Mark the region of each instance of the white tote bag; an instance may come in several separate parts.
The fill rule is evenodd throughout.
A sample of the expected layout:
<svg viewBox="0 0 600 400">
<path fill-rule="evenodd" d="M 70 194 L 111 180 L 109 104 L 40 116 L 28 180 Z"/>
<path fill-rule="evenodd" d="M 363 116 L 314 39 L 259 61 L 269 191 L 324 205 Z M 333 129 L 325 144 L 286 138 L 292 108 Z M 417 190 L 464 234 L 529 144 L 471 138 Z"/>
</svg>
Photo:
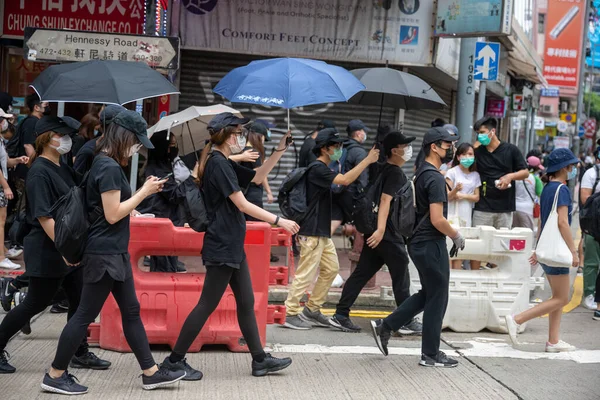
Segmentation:
<svg viewBox="0 0 600 400">
<path fill-rule="evenodd" d="M 536 255 L 539 263 L 555 267 L 572 267 L 573 257 L 571 251 L 563 238 L 558 226 L 558 222 L 557 203 L 560 190 L 563 185 L 562 183 L 556 191 L 552 208 L 549 216 L 540 235 L 536 248 Z"/>
</svg>

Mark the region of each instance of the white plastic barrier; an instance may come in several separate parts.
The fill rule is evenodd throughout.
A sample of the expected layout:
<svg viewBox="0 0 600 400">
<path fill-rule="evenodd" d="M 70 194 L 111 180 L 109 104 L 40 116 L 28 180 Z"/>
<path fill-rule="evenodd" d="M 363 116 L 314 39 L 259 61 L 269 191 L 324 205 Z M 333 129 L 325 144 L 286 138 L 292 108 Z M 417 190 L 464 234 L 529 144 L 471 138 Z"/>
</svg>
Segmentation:
<svg viewBox="0 0 600 400">
<path fill-rule="evenodd" d="M 474 228 L 459 228 L 466 240 L 465 249 L 458 254 L 458 259 L 475 260 L 492 263 L 499 266 L 491 270 L 450 270 L 450 280 L 449 301 L 442 327 L 458 332 L 478 332 L 486 328 L 494 332 L 507 333 L 504 316 L 520 312 L 529 308 L 531 267 L 528 260 L 532 252 L 533 232 L 527 228 L 504 229 L 498 230 L 486 226 Z M 410 262 L 411 289 L 419 290 L 421 286 L 416 269 Z M 448 251 L 452 246 L 452 241 L 448 239 Z M 521 331 L 525 329 L 525 324 L 522 324 Z"/>
</svg>

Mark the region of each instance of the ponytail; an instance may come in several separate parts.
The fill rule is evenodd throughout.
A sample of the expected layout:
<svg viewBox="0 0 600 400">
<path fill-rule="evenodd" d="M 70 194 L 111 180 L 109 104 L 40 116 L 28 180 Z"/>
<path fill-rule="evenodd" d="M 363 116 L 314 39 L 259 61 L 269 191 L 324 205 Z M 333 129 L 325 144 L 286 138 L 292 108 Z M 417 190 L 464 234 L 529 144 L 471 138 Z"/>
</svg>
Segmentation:
<svg viewBox="0 0 600 400">
<path fill-rule="evenodd" d="M 196 168 L 198 168 L 196 182 L 198 186 L 202 186 L 202 179 L 205 171 L 206 165 L 210 152 L 212 149 L 212 141 L 209 141 L 205 146 L 201 153 L 200 158 L 197 164 Z"/>
<path fill-rule="evenodd" d="M 42 155 L 45 147 L 49 144 L 52 139 L 52 137 L 55 133 L 53 131 L 49 131 L 42 134 L 37 137 L 34 144 L 34 148 L 35 152 L 33 156 L 29 158 L 28 167 L 30 167 L 38 156 Z"/>
<path fill-rule="evenodd" d="M 235 132 L 236 128 L 235 126 L 228 126 L 223 129 L 217 132 L 209 130 L 210 134 L 211 134 L 210 141 L 207 143 L 202 151 L 197 167 L 198 171 L 196 182 L 200 186 L 202 186 L 202 180 L 205 170 L 209 155 L 212 149 L 213 145 L 219 146 L 226 142 L 233 133 Z"/>
</svg>

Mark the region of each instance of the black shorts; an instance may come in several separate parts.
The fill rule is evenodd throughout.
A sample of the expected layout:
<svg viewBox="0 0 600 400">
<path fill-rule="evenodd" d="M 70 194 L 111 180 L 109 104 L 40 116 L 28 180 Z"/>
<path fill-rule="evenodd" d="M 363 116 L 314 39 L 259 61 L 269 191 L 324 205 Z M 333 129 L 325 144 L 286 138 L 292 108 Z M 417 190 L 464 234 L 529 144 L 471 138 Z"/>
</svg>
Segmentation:
<svg viewBox="0 0 600 400">
<path fill-rule="evenodd" d="M 353 211 L 353 202 L 354 194 L 346 189 L 344 192 L 337 194 L 333 194 L 332 199 L 332 221 L 341 221 L 344 223 L 350 223 L 353 219 L 352 215 Z"/>
</svg>

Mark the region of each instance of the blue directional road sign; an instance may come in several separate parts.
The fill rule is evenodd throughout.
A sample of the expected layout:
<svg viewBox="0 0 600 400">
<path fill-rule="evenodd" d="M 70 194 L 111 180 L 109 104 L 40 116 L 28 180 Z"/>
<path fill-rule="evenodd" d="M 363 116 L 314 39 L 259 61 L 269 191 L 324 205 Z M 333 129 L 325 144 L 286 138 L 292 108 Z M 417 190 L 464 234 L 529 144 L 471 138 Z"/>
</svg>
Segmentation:
<svg viewBox="0 0 600 400">
<path fill-rule="evenodd" d="M 497 79 L 500 56 L 500 44 L 491 42 L 477 42 L 475 47 L 474 68 L 474 80 L 494 81 Z"/>
</svg>

